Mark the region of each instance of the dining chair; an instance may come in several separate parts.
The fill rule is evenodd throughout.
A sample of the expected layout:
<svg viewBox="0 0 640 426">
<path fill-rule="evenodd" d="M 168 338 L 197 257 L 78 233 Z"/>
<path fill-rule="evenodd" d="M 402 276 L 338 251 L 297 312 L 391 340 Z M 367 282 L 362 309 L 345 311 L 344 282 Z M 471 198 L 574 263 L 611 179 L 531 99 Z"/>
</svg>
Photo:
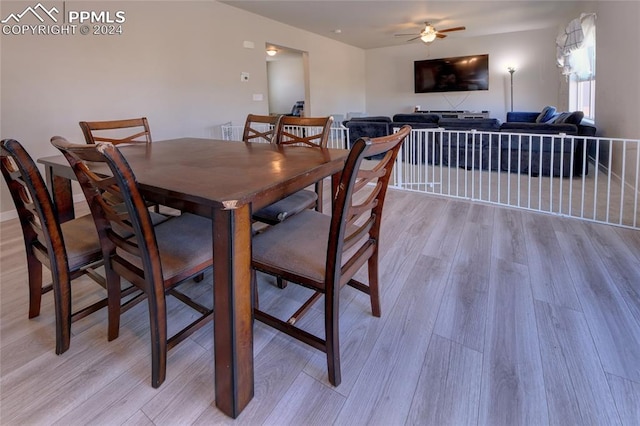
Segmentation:
<svg viewBox="0 0 640 426">
<path fill-rule="evenodd" d="M 262 142 L 275 143 L 275 135 L 279 122 L 281 116 L 277 115 L 262 115 L 248 114 L 244 126 L 242 140 L 245 142 Z"/>
<path fill-rule="evenodd" d="M 281 116 L 275 135 L 276 144 L 285 146 L 298 145 L 316 148 L 326 148 L 331 129 L 332 117 L 305 117 Z M 317 211 L 322 211 L 323 195 L 323 181 L 315 183 L 315 191 L 307 190 L 301 190 L 253 213 L 253 219 L 271 225 L 277 224 L 302 211 L 315 207 Z"/>
<path fill-rule="evenodd" d="M 348 285 L 369 295 L 373 315 L 379 318 L 381 314 L 378 279 L 378 258 L 380 227 L 384 202 L 394 163 L 401 145 L 412 128 L 404 125 L 397 133 L 373 139 L 361 138 L 352 147 L 341 175 L 333 201 L 332 215 L 328 216 L 314 210 L 306 210 L 279 224 L 269 227 L 265 231 L 254 236 L 252 243 L 252 265 L 254 269 L 309 288 L 315 292 L 287 321 L 261 310 L 256 296 L 254 300 L 255 318 L 327 354 L 328 377 L 331 384 L 338 386 L 341 381 L 339 335 L 339 298 L 341 286 Z M 324 339 L 296 326 L 297 321 L 324 294 Z M 363 158 L 381 154 L 385 155 L 371 168 L 361 168 Z M 368 270 L 368 285 L 356 280 L 354 275 L 366 263 Z"/>
<path fill-rule="evenodd" d="M 144 117 L 140 118 L 105 121 L 80 121 L 79 124 L 83 132 L 87 144 L 94 144 L 97 142 L 108 142 L 115 145 L 123 143 L 152 143 L 151 134 L 147 118 Z"/>
<path fill-rule="evenodd" d="M 102 265 L 102 254 L 96 228 L 90 215 L 81 216 L 60 224 L 56 206 L 33 159 L 18 141 L 6 138 L 0 142 L 0 162 L 2 173 L 14 202 L 21 226 L 26 251 L 29 294 L 29 318 L 38 317 L 40 313 L 42 294 L 53 291 L 56 332 L 56 354 L 61 354 L 68 350 L 70 343 L 71 323 L 96 311 L 107 305 L 107 297 L 72 314 L 72 298 L 71 281 L 85 274 L 102 286 L 106 288 L 104 277 L 96 273 L 94 269 Z M 43 287 L 43 264 L 51 271 L 52 283 Z"/>
<path fill-rule="evenodd" d="M 146 117 L 129 119 L 102 121 L 80 121 L 79 124 L 82 130 L 87 144 L 94 144 L 97 142 L 107 142 L 116 145 L 126 143 L 146 143 L 148 144 L 152 142 L 150 128 Z M 149 202 L 148 206 L 153 208 L 156 213 L 160 213 L 160 207 L 158 204 Z"/>
<path fill-rule="evenodd" d="M 213 309 L 204 306 L 178 290 L 177 286 L 192 277 L 199 275 L 212 266 L 212 224 L 210 219 L 186 213 L 173 217 L 154 227 L 151 218 L 133 172 L 126 160 L 115 145 L 104 143 L 82 145 L 70 143 L 62 137 L 54 137 L 51 141 L 66 157 L 73 169 L 88 201 L 96 225 L 104 259 L 108 294 L 108 340 L 118 338 L 120 315 L 120 279 L 124 278 L 146 294 L 149 308 L 152 361 L 152 387 L 158 388 L 165 380 L 167 351 L 212 319 Z M 200 314 L 195 320 L 171 337 L 167 335 L 166 295 L 171 295 L 195 310 Z M 131 231 L 132 237 L 125 239 L 113 230 L 118 227 Z"/>
</svg>

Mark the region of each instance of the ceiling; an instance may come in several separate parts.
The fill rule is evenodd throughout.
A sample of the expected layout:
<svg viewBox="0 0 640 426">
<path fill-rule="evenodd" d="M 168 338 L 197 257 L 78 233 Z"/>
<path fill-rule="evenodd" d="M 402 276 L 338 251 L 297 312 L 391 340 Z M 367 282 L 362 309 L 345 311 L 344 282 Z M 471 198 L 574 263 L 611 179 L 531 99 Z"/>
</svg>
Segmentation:
<svg viewBox="0 0 640 426">
<path fill-rule="evenodd" d="M 578 6 L 588 2 L 576 1 L 516 0 L 482 1 L 478 0 L 466 1 L 357 0 L 353 1 L 303 0 L 272 1 L 268 0 L 230 0 L 223 3 L 302 29 L 364 49 L 392 46 L 406 43 L 410 37 L 393 37 L 398 33 L 419 33 L 427 20 L 438 29 L 466 26 L 466 30 L 448 33 L 448 38 L 461 38 L 547 28 L 556 33 L 558 29 L 568 23 L 568 18 L 582 11 Z"/>
</svg>

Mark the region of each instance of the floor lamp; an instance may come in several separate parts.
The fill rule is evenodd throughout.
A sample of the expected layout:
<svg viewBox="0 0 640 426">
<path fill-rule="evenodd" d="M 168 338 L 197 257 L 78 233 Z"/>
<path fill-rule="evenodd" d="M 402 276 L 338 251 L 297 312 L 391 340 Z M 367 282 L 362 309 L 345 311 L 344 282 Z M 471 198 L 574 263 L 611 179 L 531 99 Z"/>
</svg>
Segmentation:
<svg viewBox="0 0 640 426">
<path fill-rule="evenodd" d="M 510 102 L 511 100 L 510 109 L 512 113 L 513 111 L 513 75 L 515 71 L 515 67 L 508 67 L 508 71 L 510 74 Z"/>
</svg>

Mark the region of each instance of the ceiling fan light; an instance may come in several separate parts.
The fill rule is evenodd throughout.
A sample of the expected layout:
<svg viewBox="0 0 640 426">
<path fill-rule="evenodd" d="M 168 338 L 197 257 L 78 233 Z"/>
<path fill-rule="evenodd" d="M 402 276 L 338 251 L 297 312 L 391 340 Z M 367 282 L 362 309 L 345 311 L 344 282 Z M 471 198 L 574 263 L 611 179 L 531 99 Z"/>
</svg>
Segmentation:
<svg viewBox="0 0 640 426">
<path fill-rule="evenodd" d="M 428 43 L 429 43 L 435 40 L 436 36 L 436 32 L 435 31 L 431 32 L 423 33 L 423 34 L 420 38 L 423 42 Z"/>
</svg>

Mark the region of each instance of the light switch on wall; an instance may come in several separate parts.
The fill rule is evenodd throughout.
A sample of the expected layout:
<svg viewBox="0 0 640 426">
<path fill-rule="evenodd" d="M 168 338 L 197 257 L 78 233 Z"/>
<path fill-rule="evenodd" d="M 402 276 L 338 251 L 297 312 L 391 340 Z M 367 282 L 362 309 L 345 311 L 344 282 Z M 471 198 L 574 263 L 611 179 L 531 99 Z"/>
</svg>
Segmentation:
<svg viewBox="0 0 640 426">
<path fill-rule="evenodd" d="M 253 101 L 263 101 L 263 94 L 253 94 Z"/>
</svg>

